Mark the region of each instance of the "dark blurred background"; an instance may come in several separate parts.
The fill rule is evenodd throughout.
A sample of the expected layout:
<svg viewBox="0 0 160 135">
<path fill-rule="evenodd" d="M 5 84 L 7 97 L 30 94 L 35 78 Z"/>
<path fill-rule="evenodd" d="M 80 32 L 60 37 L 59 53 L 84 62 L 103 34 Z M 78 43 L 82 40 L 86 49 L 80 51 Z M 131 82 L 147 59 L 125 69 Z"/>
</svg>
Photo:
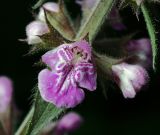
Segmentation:
<svg viewBox="0 0 160 135">
<path fill-rule="evenodd" d="M 136 99 L 127 100 L 123 98 L 121 93 L 113 91 L 109 89 L 107 100 L 104 97 L 100 88 L 95 92 L 89 93 L 87 92 L 85 101 L 75 109 L 78 112 L 84 117 L 85 123 L 74 135 L 80 135 L 84 134 L 93 135 L 115 135 L 119 134 L 128 135 L 143 135 L 141 134 L 149 135 L 160 134 L 159 126 L 160 124 L 160 89 L 159 85 L 160 81 L 160 77 L 158 73 L 155 74 L 154 72 L 150 71 L 150 81 L 148 85 L 148 89 L 144 90 L 137 94 Z M 16 103 L 19 109 L 24 112 L 22 118 L 27 112 L 32 102 L 31 101 L 32 88 L 34 87 L 37 82 L 37 76 L 40 69 L 32 65 L 38 60 L 39 56 L 26 56 L 29 49 L 29 46 L 25 43 L 19 42 L 18 39 L 25 38 L 25 27 L 29 22 L 33 20 L 31 7 L 37 0 L 16 0 L 14 1 L 2 1 L 0 11 L 0 35 L 0 75 L 7 75 L 13 80 L 14 84 L 15 94 L 14 94 Z M 140 21 L 137 20 L 135 16 L 129 8 L 127 8 L 122 11 L 123 15 L 127 16 L 125 23 L 130 31 L 137 29 L 142 32 L 140 36 L 147 35 L 144 22 L 142 16 L 140 16 Z M 160 5 L 152 5 L 155 21 L 160 25 Z M 80 7 L 78 5 L 74 5 L 74 0 L 65 0 L 69 3 L 73 3 L 70 7 L 71 13 L 75 13 L 72 11 L 80 11 Z M 157 33 L 159 30 L 157 26 Z"/>
</svg>

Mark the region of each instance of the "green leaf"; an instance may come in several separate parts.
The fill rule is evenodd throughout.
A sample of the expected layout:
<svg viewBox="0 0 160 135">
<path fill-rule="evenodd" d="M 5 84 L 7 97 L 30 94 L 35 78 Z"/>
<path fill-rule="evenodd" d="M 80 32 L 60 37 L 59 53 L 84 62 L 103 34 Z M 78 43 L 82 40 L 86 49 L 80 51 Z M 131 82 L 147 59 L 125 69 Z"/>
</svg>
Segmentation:
<svg viewBox="0 0 160 135">
<path fill-rule="evenodd" d="M 147 28 L 151 41 L 152 48 L 153 60 L 153 69 L 156 70 L 156 66 L 155 68 L 156 64 L 157 50 L 157 42 L 156 33 L 153 21 L 151 16 L 149 12 L 149 6 L 145 5 L 148 3 L 145 4 L 144 2 L 141 6 L 141 8 L 146 24 Z"/>
<path fill-rule="evenodd" d="M 83 16 L 81 24 L 81 26 L 77 35 L 76 38 L 82 38 L 88 33 L 89 33 L 89 37 L 90 41 L 94 41 L 93 40 L 98 32 L 100 28 L 100 27 L 103 23 L 111 9 L 113 5 L 116 0 L 97 0 L 92 7 L 90 7 L 87 5 L 82 5 L 83 12 Z"/>
<path fill-rule="evenodd" d="M 25 135 L 28 129 L 29 124 L 33 116 L 34 110 L 34 108 L 35 110 L 34 105 L 30 110 L 25 118 L 16 132 L 15 135 Z"/>
<path fill-rule="evenodd" d="M 17 131 L 15 134 L 16 135 L 38 135 L 49 122 L 53 120 L 57 120 L 58 117 L 63 113 L 64 113 L 65 109 L 60 108 L 56 108 L 53 104 L 45 102 L 41 97 L 39 91 L 36 89 L 37 90 L 35 100 L 35 102 L 33 106 L 28 114 Z"/>
<path fill-rule="evenodd" d="M 44 34 L 40 36 L 39 36 L 44 43 L 47 44 L 48 47 L 46 48 L 55 47 L 59 46 L 59 45 L 64 43 L 65 41 L 66 43 L 69 42 L 68 40 L 63 37 L 63 35 L 62 35 L 52 26 L 47 17 L 47 12 L 45 9 L 43 10 L 46 11 L 45 13 L 45 17 L 46 23 L 49 29 L 49 33 Z"/>
<path fill-rule="evenodd" d="M 35 110 L 33 116 L 30 122 L 29 121 L 29 125 L 26 135 L 35 135 L 39 134 L 40 131 L 52 120 L 56 120 L 60 114 L 62 114 L 64 111 L 64 109 L 56 108 L 53 104 L 45 102 L 41 97 L 39 91 L 37 90 L 38 91 L 36 97 L 35 106 L 34 104 Z"/>
</svg>

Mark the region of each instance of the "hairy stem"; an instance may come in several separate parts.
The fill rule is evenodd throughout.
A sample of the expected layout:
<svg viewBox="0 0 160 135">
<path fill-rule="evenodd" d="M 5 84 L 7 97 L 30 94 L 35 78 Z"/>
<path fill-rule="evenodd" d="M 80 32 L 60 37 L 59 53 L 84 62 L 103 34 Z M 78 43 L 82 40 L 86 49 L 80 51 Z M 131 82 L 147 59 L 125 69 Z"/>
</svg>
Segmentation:
<svg viewBox="0 0 160 135">
<path fill-rule="evenodd" d="M 30 122 L 34 112 L 34 106 L 33 106 L 24 120 L 19 128 L 15 134 L 16 135 L 25 135 L 28 128 L 28 126 Z"/>
<path fill-rule="evenodd" d="M 156 34 L 153 21 L 152 22 L 152 18 L 148 10 L 147 5 L 145 5 L 144 2 L 141 6 L 141 8 L 146 24 L 146 25 L 148 32 L 149 35 L 151 40 L 152 48 L 153 62 L 153 69 L 156 70 L 156 66 L 155 68 L 156 63 L 157 49 L 157 43 L 155 42 L 157 42 L 156 38 Z"/>
</svg>

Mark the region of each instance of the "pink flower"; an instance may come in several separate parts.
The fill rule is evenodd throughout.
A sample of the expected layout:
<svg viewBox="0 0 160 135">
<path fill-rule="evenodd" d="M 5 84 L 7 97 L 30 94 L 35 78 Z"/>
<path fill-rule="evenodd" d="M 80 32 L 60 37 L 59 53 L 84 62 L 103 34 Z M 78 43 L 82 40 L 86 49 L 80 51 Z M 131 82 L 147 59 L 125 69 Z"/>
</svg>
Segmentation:
<svg viewBox="0 0 160 135">
<path fill-rule="evenodd" d="M 67 114 L 62 117 L 57 123 L 55 129 L 55 134 L 58 135 L 64 135 L 66 133 L 72 132 L 79 128 L 83 121 L 81 117 L 76 113 L 72 112 L 71 112 Z"/>
<path fill-rule="evenodd" d="M 125 63 L 120 63 L 122 64 L 114 65 L 112 67 L 113 75 L 114 75 L 116 83 L 117 83 L 122 91 L 124 97 L 127 98 L 134 98 L 136 94 L 136 92 L 138 92 L 141 88 L 144 84 L 145 85 L 148 79 L 148 75 L 145 69 L 142 67 L 138 65 L 132 65 Z"/>
<path fill-rule="evenodd" d="M 47 2 L 47 3 L 43 4 L 43 6 L 42 6 L 43 8 L 40 8 L 40 11 L 37 18 L 41 21 L 45 22 L 46 20 L 45 19 L 44 9 L 48 10 L 48 11 L 51 11 L 51 12 L 59 12 L 59 5 L 57 3 L 54 2 Z M 43 9 L 43 8 L 45 8 Z"/>
<path fill-rule="evenodd" d="M 58 107 L 63 107 L 70 108 L 74 107 L 83 101 L 85 95 L 83 90 L 82 88 L 88 89 L 88 90 L 92 91 L 96 89 L 96 73 L 94 65 L 92 62 L 91 52 L 91 48 L 89 44 L 84 40 L 83 40 L 70 44 L 64 44 L 55 49 L 52 50 L 48 52 L 42 56 L 42 61 L 48 65 L 50 69 L 45 69 L 40 72 L 38 78 L 38 86 L 42 97 L 45 101 L 50 102 L 57 106 Z"/>
<path fill-rule="evenodd" d="M 39 21 L 35 21 L 31 22 L 31 23 L 27 25 L 26 30 L 27 40 L 28 44 L 37 44 L 42 42 L 42 41 L 39 36 L 43 35 L 44 34 L 49 32 L 49 28 L 48 28 L 47 24 L 44 23 Z"/>
<path fill-rule="evenodd" d="M 127 49 L 126 49 L 129 54 L 137 56 L 137 57 L 139 59 L 135 60 L 137 64 L 138 64 L 148 69 L 149 68 L 151 67 L 152 63 L 152 53 L 151 44 L 150 40 L 146 38 L 144 38 L 137 40 L 133 40 L 129 41 L 129 43 L 127 45 Z"/>
<path fill-rule="evenodd" d="M 12 82 L 8 77 L 2 76 L 0 78 L 0 113 L 5 113 L 7 110 L 11 102 L 13 89 Z"/>
</svg>

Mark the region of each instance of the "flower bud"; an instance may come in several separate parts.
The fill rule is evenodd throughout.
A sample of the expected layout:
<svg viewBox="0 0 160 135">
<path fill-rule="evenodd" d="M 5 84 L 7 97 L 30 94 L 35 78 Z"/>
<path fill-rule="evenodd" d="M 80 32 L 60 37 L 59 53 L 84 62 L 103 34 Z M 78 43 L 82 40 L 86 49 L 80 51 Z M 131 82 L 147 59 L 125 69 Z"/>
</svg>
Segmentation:
<svg viewBox="0 0 160 135">
<path fill-rule="evenodd" d="M 138 65 L 132 65 L 125 63 L 120 63 L 122 64 L 113 65 L 112 68 L 113 74 L 115 78 L 115 80 L 118 85 L 122 91 L 124 97 L 127 98 L 134 98 L 136 94 L 136 92 L 138 92 L 141 88 L 144 84 L 145 85 L 148 79 L 148 75 L 145 69 L 142 67 Z"/>
<path fill-rule="evenodd" d="M 8 77 L 2 76 L 0 78 L 0 113 L 5 113 L 7 110 L 10 104 L 12 99 L 12 95 L 13 89 L 12 82 Z"/>
<path fill-rule="evenodd" d="M 49 28 L 48 28 L 47 24 L 44 23 L 39 21 L 35 21 L 31 22 L 31 23 L 27 25 L 26 30 L 27 40 L 28 44 L 37 44 L 41 42 L 42 42 L 42 41 L 39 36 L 40 36 L 44 34 L 49 32 Z"/>
<path fill-rule="evenodd" d="M 55 129 L 56 135 L 64 135 L 66 133 L 72 132 L 78 129 L 82 123 L 82 119 L 77 113 L 71 112 L 69 113 L 62 117 L 63 118 L 59 120 L 57 124 Z"/>
<path fill-rule="evenodd" d="M 59 11 L 59 5 L 57 3 L 54 2 L 48 2 L 46 3 L 42 6 L 43 8 L 40 8 L 40 11 L 39 11 L 38 18 L 41 21 L 45 22 L 45 14 L 44 14 L 44 9 L 45 9 L 52 12 L 58 12 Z M 45 8 L 43 9 L 43 8 Z"/>
</svg>

